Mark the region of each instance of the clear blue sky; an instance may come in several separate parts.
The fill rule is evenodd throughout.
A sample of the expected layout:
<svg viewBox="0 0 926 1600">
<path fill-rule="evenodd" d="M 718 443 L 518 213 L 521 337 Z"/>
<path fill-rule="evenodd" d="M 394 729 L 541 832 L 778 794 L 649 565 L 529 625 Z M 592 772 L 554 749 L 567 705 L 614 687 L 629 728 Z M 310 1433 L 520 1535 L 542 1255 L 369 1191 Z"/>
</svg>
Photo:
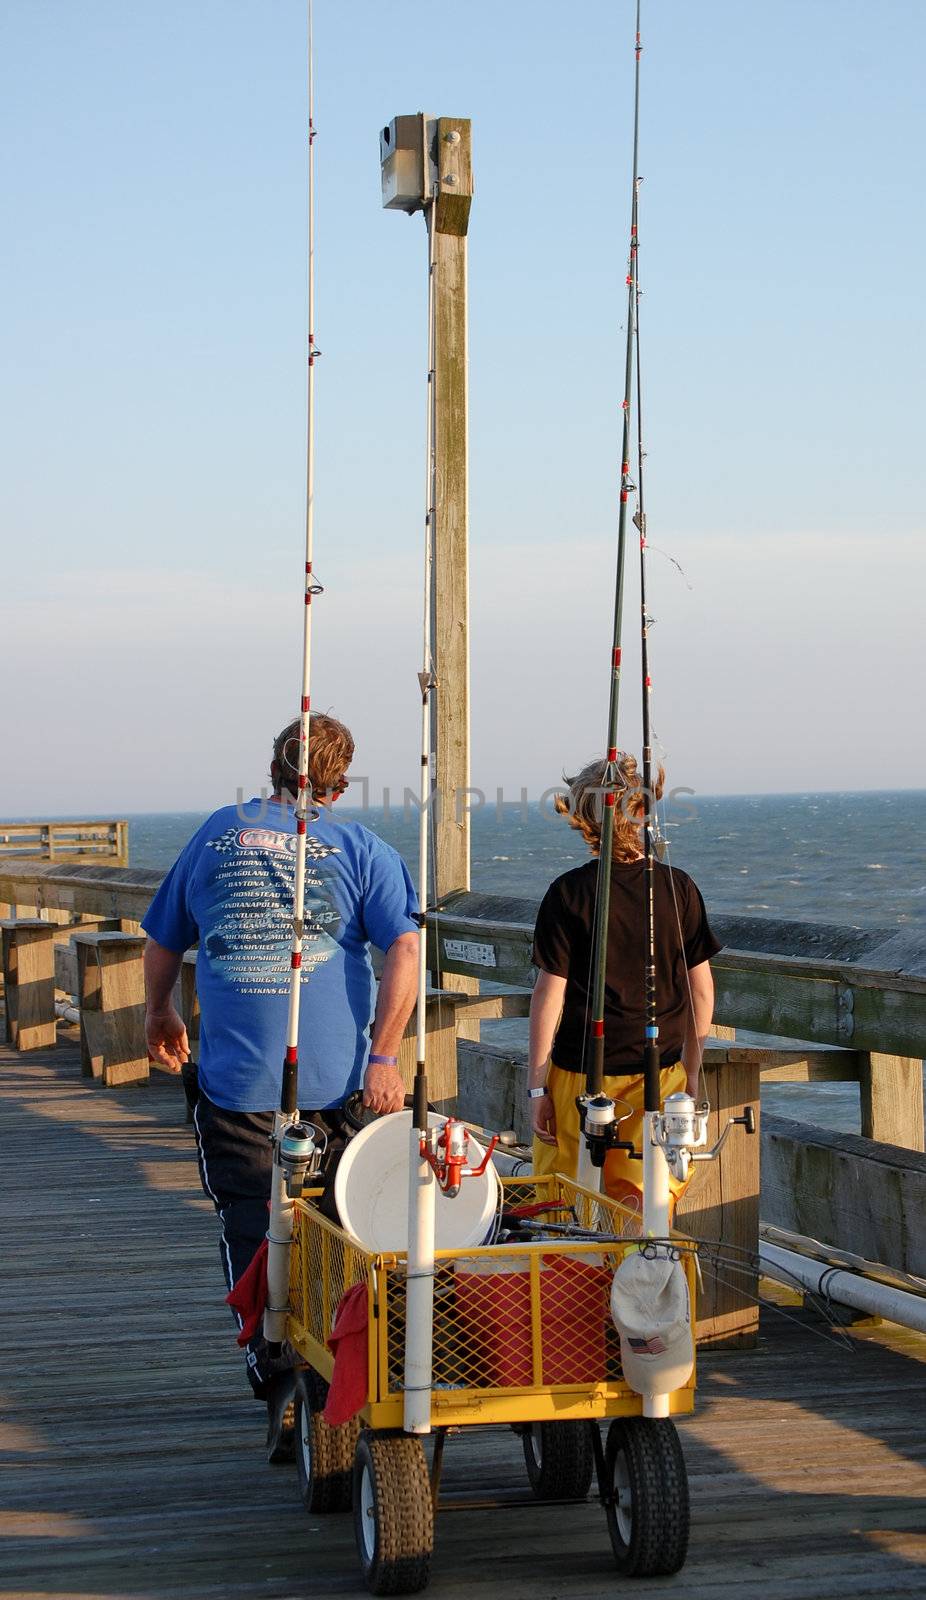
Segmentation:
<svg viewBox="0 0 926 1600">
<path fill-rule="evenodd" d="M 4 234 L 0 615 L 5 661 L 1 814 L 205 807 L 257 788 L 271 736 L 298 702 L 304 458 L 305 230 L 305 13 L 299 0 L 6 0 L 0 12 L 0 132 Z M 926 785 L 919 708 L 924 666 L 923 199 L 925 6 L 919 1 L 648 1 L 644 6 L 641 260 L 650 540 L 685 567 L 652 557 L 656 718 L 673 780 L 709 792 Z M 632 1 L 473 0 L 463 8 L 316 0 L 318 167 L 318 570 L 328 589 L 318 608 L 315 699 L 355 727 L 358 770 L 389 784 L 415 783 L 425 295 L 423 222 L 380 210 L 377 130 L 394 114 L 418 110 L 473 117 L 477 190 L 470 227 L 473 781 L 536 794 L 603 743 L 616 505 L 632 76 Z M 629 684 L 623 742 L 637 741 L 636 682 Z"/>
</svg>

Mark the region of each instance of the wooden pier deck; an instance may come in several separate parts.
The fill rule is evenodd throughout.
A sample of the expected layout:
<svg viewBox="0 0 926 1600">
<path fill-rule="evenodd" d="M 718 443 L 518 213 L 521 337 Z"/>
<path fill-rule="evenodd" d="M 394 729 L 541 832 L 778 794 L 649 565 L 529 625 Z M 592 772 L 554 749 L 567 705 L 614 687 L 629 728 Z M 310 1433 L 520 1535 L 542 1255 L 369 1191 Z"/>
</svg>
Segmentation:
<svg viewBox="0 0 926 1600">
<path fill-rule="evenodd" d="M 264 1465 L 262 1410 L 246 1395 L 231 1323 L 221 1299 L 215 1224 L 200 1190 L 178 1082 L 156 1075 L 149 1085 L 107 1090 L 81 1077 L 73 1029 L 53 1052 L 22 1056 L 0 1046 L 0 1210 L 3 1232 L 0 1404 L 0 1600 L 64 1597 L 161 1597 L 326 1596 L 361 1593 L 350 1519 L 306 1516 L 296 1496 L 294 1469 Z M 854 1334 L 846 1351 L 795 1323 L 766 1316 L 759 1349 L 704 1359 L 698 1414 L 681 1425 L 692 1487 L 693 1533 L 688 1566 L 673 1580 L 621 1581 L 612 1565 L 603 1514 L 597 1505 L 446 1511 L 440 1518 L 430 1594 L 504 1595 L 507 1600 L 590 1600 L 617 1589 L 654 1599 L 671 1591 L 699 1600 L 729 1595 L 795 1600 L 856 1596 L 926 1595 L 926 1338 L 888 1326 Z M 448 1444 L 445 1489 L 524 1492 L 519 1441 L 501 1431 Z"/>
</svg>

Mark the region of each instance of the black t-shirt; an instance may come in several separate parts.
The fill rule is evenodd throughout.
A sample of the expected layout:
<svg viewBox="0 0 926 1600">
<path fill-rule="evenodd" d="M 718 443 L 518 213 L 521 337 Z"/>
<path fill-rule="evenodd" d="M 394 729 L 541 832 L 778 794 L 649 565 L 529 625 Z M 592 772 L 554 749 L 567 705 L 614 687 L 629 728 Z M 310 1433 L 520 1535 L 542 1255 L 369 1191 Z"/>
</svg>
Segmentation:
<svg viewBox="0 0 926 1600">
<path fill-rule="evenodd" d="M 561 1068 L 580 1072 L 588 1062 L 583 1050 L 590 1024 L 593 977 L 591 968 L 598 862 L 594 860 L 555 879 L 542 901 L 535 926 L 532 960 L 537 968 L 567 980 L 563 1012 L 553 1046 L 553 1061 Z M 625 1073 L 642 1070 L 644 1047 L 644 865 L 642 861 L 612 864 L 604 1021 L 606 1073 Z M 686 969 L 699 965 L 723 948 L 709 926 L 703 899 L 693 880 L 684 872 L 656 862 L 654 889 L 655 951 L 660 1060 L 664 1066 L 679 1059 L 685 1037 L 688 1002 Z"/>
</svg>

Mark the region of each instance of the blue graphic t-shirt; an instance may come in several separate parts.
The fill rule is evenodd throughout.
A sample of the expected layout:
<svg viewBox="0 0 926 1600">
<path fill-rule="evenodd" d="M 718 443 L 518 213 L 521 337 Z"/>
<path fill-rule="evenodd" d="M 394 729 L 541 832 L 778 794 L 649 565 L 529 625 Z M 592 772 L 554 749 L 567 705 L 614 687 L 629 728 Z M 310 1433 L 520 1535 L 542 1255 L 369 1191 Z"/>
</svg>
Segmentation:
<svg viewBox="0 0 926 1600">
<path fill-rule="evenodd" d="M 196 972 L 201 1018 L 199 1078 L 206 1096 L 227 1110 L 266 1111 L 279 1105 L 288 1011 L 296 841 L 294 807 L 258 799 L 214 812 L 189 842 L 162 883 L 141 923 L 159 945 L 180 953 L 199 941 Z M 417 931 L 417 901 L 408 872 L 399 854 L 358 822 L 337 823 L 324 807 L 308 828 L 299 1046 L 299 1106 L 308 1110 L 337 1105 L 360 1084 L 367 1059 L 375 993 L 369 943 L 384 951 L 402 934 Z"/>
</svg>

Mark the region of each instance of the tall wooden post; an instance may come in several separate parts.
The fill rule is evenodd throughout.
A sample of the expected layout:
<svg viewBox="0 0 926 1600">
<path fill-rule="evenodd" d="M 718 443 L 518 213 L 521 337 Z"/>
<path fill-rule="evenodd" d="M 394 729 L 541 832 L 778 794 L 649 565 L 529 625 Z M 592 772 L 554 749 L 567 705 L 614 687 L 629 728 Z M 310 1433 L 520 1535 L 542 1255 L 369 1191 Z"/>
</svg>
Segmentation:
<svg viewBox="0 0 926 1600">
<path fill-rule="evenodd" d="M 468 120 L 441 118 L 437 120 L 437 192 L 433 203 L 435 281 L 434 440 L 437 494 L 434 512 L 432 617 L 436 683 L 432 705 L 438 807 L 435 823 L 437 897 L 470 888 L 470 727 L 468 513 L 467 233 L 472 194 L 471 127 Z"/>
<path fill-rule="evenodd" d="M 431 701 L 436 803 L 433 824 L 435 859 L 434 899 L 470 888 L 470 718 L 468 535 L 467 233 L 473 190 L 470 120 L 457 118 L 434 118 L 422 114 L 397 118 L 382 131 L 383 204 L 388 208 L 423 212 L 434 231 L 434 411 L 433 447 L 435 458 L 436 502 L 433 508 L 431 614 L 435 686 Z M 440 974 L 440 986 L 468 993 L 478 991 L 478 979 Z M 478 1023 L 459 1014 L 457 1030 L 462 1037 L 478 1038 Z"/>
</svg>

